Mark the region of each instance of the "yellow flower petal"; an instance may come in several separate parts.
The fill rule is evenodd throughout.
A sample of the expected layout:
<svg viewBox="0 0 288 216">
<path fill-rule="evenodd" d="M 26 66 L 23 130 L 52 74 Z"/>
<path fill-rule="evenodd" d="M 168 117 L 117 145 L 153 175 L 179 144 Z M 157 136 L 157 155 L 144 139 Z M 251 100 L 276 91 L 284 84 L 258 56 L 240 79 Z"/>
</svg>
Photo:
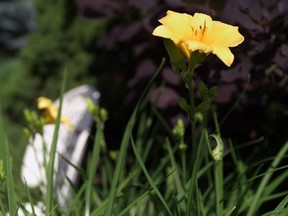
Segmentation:
<svg viewBox="0 0 288 216">
<path fill-rule="evenodd" d="M 212 23 L 212 18 L 208 15 L 200 13 L 195 13 L 193 17 L 193 24 L 192 24 L 195 28 L 199 28 L 201 25 L 201 28 L 205 26 L 208 30 L 209 29 L 213 22 Z"/>
<path fill-rule="evenodd" d="M 151 33 L 155 36 L 158 36 L 169 39 L 172 39 L 173 35 L 172 33 L 166 26 L 162 25 L 154 29 L 153 33 Z"/>
<path fill-rule="evenodd" d="M 213 24 L 207 33 L 207 37 L 210 39 L 210 43 L 217 45 L 225 46 L 229 47 L 233 47 L 237 46 L 243 42 L 244 41 L 244 37 L 240 34 L 237 27 L 219 22 L 215 21 L 214 20 Z"/>
<path fill-rule="evenodd" d="M 181 40 L 177 45 L 183 53 L 187 58 L 190 58 L 191 52 L 191 51 L 186 43 L 182 42 Z"/>
<path fill-rule="evenodd" d="M 43 110 L 44 108 L 44 116 L 45 122 L 50 124 L 51 123 L 55 123 L 58 113 L 58 108 L 54 106 L 53 102 L 49 98 L 43 97 L 39 97 L 37 101 L 38 101 L 38 106 L 37 104 L 38 109 Z M 72 125 L 68 118 L 62 115 L 60 119 L 60 122 L 64 123 L 68 128 L 70 132 L 72 129 Z"/>
<path fill-rule="evenodd" d="M 159 22 L 163 24 L 171 33 L 171 35 L 170 39 L 176 43 L 177 43 L 181 40 L 188 37 L 191 33 L 191 29 L 186 27 L 189 26 L 193 21 L 192 15 L 191 17 L 190 15 L 183 13 L 179 13 L 171 11 L 167 11 L 167 16 L 166 16 L 159 20 Z M 177 32 L 177 34 L 174 33 Z"/>
<path fill-rule="evenodd" d="M 158 21 L 163 25 L 156 27 L 152 34 L 164 38 L 171 39 L 188 58 L 190 58 L 192 52 L 197 50 L 200 52 L 210 54 L 208 53 L 212 53 L 216 55 L 229 67 L 233 63 L 234 57 L 229 48 L 237 46 L 243 42 L 244 38 L 239 32 L 237 27 L 230 25 L 217 21 L 213 21 L 211 17 L 205 14 L 200 13 L 196 13 L 192 16 L 184 13 L 179 13 L 171 11 L 167 11 L 167 15 Z"/>
<path fill-rule="evenodd" d="M 38 103 L 38 109 L 43 109 L 53 106 L 53 102 L 49 99 L 45 97 L 39 97 L 37 101 Z"/>
<path fill-rule="evenodd" d="M 195 41 L 188 41 L 184 43 L 188 44 L 187 45 L 189 50 L 193 51 L 191 52 L 198 50 L 203 53 L 209 53 L 213 51 L 213 47 L 201 42 Z"/>
<path fill-rule="evenodd" d="M 212 54 L 213 52 L 213 54 L 217 55 L 218 58 L 223 61 L 226 65 L 230 67 L 234 60 L 234 56 L 230 50 L 229 48 L 225 47 L 215 47 L 214 46 Z"/>
</svg>

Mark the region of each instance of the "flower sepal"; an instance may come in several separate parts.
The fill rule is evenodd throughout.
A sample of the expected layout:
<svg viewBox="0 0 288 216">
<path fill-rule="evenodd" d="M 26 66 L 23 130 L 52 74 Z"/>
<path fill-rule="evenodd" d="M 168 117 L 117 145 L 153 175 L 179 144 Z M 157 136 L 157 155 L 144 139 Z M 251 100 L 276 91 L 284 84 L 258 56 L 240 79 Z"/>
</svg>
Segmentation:
<svg viewBox="0 0 288 216">
<path fill-rule="evenodd" d="M 199 67 L 201 64 L 205 59 L 207 55 L 210 55 L 208 54 L 202 53 L 197 50 L 193 52 L 192 52 L 190 57 L 189 62 L 188 68 L 193 69 L 193 70 Z"/>
<path fill-rule="evenodd" d="M 173 70 L 179 73 L 181 72 L 179 71 L 183 71 L 187 70 L 187 67 L 185 63 L 185 56 L 174 43 L 174 42 L 169 39 L 164 39 L 164 44 L 167 52 L 170 58 L 170 60 Z"/>
</svg>

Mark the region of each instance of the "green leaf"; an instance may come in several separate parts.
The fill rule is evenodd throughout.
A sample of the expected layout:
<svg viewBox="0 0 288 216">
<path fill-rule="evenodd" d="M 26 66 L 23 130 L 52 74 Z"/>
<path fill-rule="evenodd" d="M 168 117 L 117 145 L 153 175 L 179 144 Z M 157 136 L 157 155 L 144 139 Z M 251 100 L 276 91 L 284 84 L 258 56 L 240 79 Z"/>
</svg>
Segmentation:
<svg viewBox="0 0 288 216">
<path fill-rule="evenodd" d="M 210 107 L 210 103 L 208 101 L 204 101 L 202 102 L 197 106 L 195 107 L 193 111 L 194 113 L 194 114 L 199 112 L 201 113 L 207 111 Z"/>
<path fill-rule="evenodd" d="M 212 102 L 214 100 L 217 95 L 217 88 L 218 87 L 215 86 L 211 87 L 208 91 L 207 96 Z"/>
<path fill-rule="evenodd" d="M 185 99 L 181 97 L 180 96 L 179 103 L 179 107 L 183 110 L 187 112 L 189 109 L 189 105 L 187 103 L 186 99 Z"/>
<path fill-rule="evenodd" d="M 202 100 L 203 101 L 207 101 L 211 103 L 215 98 L 217 95 L 217 88 L 218 87 L 214 86 L 210 88 L 207 87 L 204 83 L 205 82 L 200 81 L 198 85 L 198 93 L 200 97 Z"/>
<path fill-rule="evenodd" d="M 203 81 L 200 81 L 198 85 L 198 93 L 201 99 L 204 100 L 205 96 L 206 95 L 208 90 L 206 86 Z"/>
</svg>

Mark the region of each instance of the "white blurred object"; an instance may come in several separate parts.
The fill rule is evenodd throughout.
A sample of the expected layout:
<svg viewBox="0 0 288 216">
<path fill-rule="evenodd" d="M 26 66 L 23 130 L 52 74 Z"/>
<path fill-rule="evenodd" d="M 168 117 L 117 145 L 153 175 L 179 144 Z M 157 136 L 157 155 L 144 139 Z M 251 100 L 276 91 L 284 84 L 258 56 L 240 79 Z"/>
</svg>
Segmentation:
<svg viewBox="0 0 288 216">
<path fill-rule="evenodd" d="M 88 138 L 93 121 L 91 116 L 88 111 L 85 98 L 91 98 L 94 103 L 98 103 L 100 95 L 96 90 L 86 85 L 72 89 L 63 95 L 62 115 L 68 118 L 72 125 L 72 131 L 70 132 L 65 124 L 61 123 L 60 125 L 56 151 L 54 169 L 54 188 L 59 205 L 64 209 L 66 208 L 71 196 L 71 184 L 76 185 L 78 178 L 78 171 L 71 165 L 80 166 L 86 149 Z M 46 182 L 45 165 L 44 157 L 48 163 L 55 125 L 53 124 L 48 124 L 43 126 L 43 137 L 37 133 L 33 140 L 31 136 L 30 142 L 26 149 L 23 161 L 21 173 L 23 179 L 29 187 L 39 187 L 44 194 L 46 193 Z M 59 100 L 55 100 L 54 104 L 57 108 L 59 105 Z M 71 164 L 68 163 L 63 157 L 67 159 Z"/>
<path fill-rule="evenodd" d="M 23 207 L 26 210 L 24 210 L 21 208 L 20 207 L 17 213 L 17 216 L 26 216 L 28 211 L 29 214 L 32 214 L 33 212 L 32 207 L 30 203 L 25 203 Z M 43 216 L 45 215 L 44 204 L 45 203 L 39 202 L 37 204 L 33 206 L 34 211 L 36 216 Z M 9 215 L 8 213 L 7 215 Z"/>
</svg>

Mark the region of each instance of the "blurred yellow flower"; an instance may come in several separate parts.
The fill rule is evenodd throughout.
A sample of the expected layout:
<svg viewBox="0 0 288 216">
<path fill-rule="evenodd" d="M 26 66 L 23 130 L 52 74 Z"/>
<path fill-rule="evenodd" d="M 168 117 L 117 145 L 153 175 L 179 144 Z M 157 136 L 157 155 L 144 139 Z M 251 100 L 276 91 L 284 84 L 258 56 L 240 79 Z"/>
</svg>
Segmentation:
<svg viewBox="0 0 288 216">
<path fill-rule="evenodd" d="M 45 123 L 55 123 L 57 116 L 58 112 L 58 108 L 54 106 L 53 102 L 49 98 L 43 97 L 39 97 L 37 101 L 38 101 L 38 109 L 40 110 L 44 110 L 44 117 Z M 72 131 L 72 125 L 70 121 L 69 121 L 67 117 L 63 116 L 62 115 L 60 121 L 65 124 L 70 132 Z"/>
<path fill-rule="evenodd" d="M 167 15 L 158 21 L 163 24 L 155 28 L 152 34 L 161 37 L 165 38 L 170 39 L 174 42 L 176 46 L 180 48 L 187 58 L 190 58 L 192 52 L 197 50 L 202 53 L 207 53 L 205 54 L 213 53 L 228 66 L 232 65 L 234 58 L 234 56 L 228 47 L 234 47 L 238 45 L 244 41 L 244 37 L 240 34 L 237 27 L 230 25 L 217 21 L 213 21 L 211 17 L 207 15 L 200 13 L 195 13 L 194 16 L 184 13 L 179 13 L 171 11 L 167 11 Z"/>
</svg>

